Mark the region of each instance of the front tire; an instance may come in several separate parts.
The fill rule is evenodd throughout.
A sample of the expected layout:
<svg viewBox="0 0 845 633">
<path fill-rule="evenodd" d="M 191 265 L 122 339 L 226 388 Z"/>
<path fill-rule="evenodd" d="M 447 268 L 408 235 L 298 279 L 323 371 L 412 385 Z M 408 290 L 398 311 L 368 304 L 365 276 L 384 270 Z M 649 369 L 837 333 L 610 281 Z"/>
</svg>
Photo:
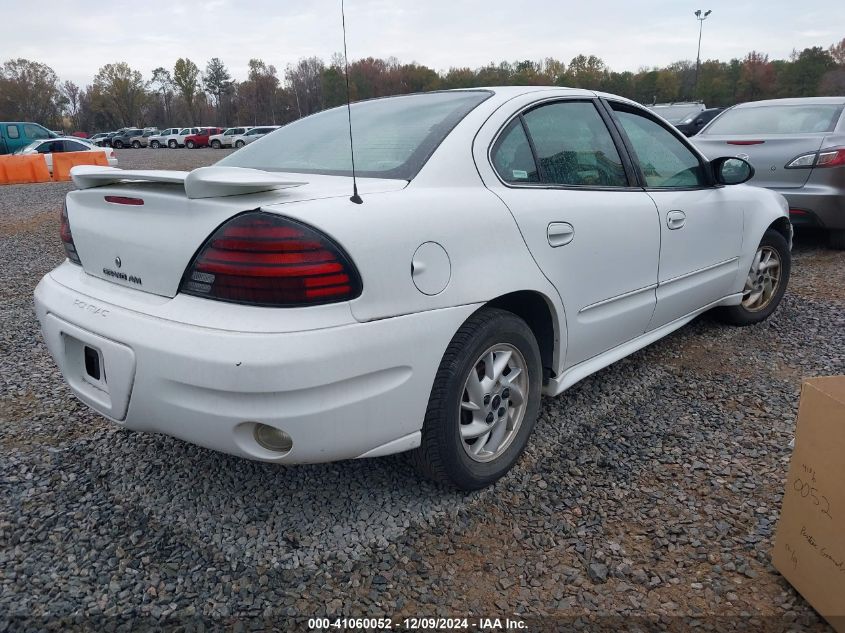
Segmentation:
<svg viewBox="0 0 845 633">
<path fill-rule="evenodd" d="M 132 144 L 132 148 L 134 149 L 138 149 L 142 146 L 141 145 L 139 141 L 133 141 Z"/>
<path fill-rule="evenodd" d="M 522 453 L 534 426 L 539 408 L 542 371 L 538 344 L 531 330 L 524 321 L 512 313 L 497 308 L 483 308 L 471 316 L 461 327 L 450 342 L 436 375 L 423 425 L 421 446 L 411 453 L 411 460 L 420 472 L 438 482 L 464 490 L 475 490 L 490 485 L 509 471 Z"/>
<path fill-rule="evenodd" d="M 160 148 L 160 143 L 157 141 L 153 141 L 150 143 L 150 147 L 154 149 L 156 149 Z"/>
<path fill-rule="evenodd" d="M 240 140 L 239 140 L 235 142 L 234 147 L 237 149 L 241 148 L 245 145 L 244 141 Z"/>
<path fill-rule="evenodd" d="M 168 143 L 168 147 L 171 149 L 173 149 L 177 148 L 177 142 L 174 140 L 170 140 Z"/>
<path fill-rule="evenodd" d="M 761 322 L 768 318 L 777 308 L 786 290 L 791 270 L 791 255 L 787 241 L 777 230 L 769 229 L 765 233 L 756 252 L 744 286 L 741 305 L 721 307 L 716 314 L 724 321 L 734 325 L 745 326 Z"/>
<path fill-rule="evenodd" d="M 213 142 L 212 140 L 211 147 L 214 149 L 221 149 L 222 145 L 220 141 L 218 140 L 214 140 Z"/>
<path fill-rule="evenodd" d="M 120 141 L 114 141 L 113 143 L 113 147 L 116 149 L 122 149 L 123 147 L 123 143 Z"/>
<path fill-rule="evenodd" d="M 186 147 L 189 149 L 194 149 L 195 147 L 195 143 L 192 141 L 187 141 L 186 143 Z"/>
</svg>

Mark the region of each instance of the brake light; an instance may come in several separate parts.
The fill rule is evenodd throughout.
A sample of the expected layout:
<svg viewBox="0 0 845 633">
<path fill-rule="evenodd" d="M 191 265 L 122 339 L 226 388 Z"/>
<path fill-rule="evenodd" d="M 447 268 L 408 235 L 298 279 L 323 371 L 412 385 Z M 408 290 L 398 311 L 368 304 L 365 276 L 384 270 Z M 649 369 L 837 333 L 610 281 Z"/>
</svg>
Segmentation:
<svg viewBox="0 0 845 633">
<path fill-rule="evenodd" d="M 831 148 L 833 149 L 823 150 L 819 152 L 816 167 L 832 167 L 845 165 L 845 148 Z"/>
<path fill-rule="evenodd" d="M 201 248 L 187 269 L 180 286 L 181 293 L 229 302 L 272 307 L 317 305 L 354 299 L 361 293 L 361 282 L 356 269 L 344 251 L 328 237 L 312 228 L 293 220 L 264 212 L 255 211 L 242 214 L 221 225 Z"/>
<path fill-rule="evenodd" d="M 845 148 L 830 148 L 814 152 L 807 153 L 797 157 L 788 163 L 785 167 L 790 168 L 832 167 L 845 165 Z"/>
<path fill-rule="evenodd" d="M 140 206 L 144 205 L 144 200 L 139 198 L 119 196 L 104 196 L 104 200 L 110 203 L 136 206 Z"/>
<path fill-rule="evenodd" d="M 68 259 L 73 263 L 82 265 L 75 247 L 68 217 L 66 204 L 62 207 L 61 215 L 60 236 Z"/>
</svg>

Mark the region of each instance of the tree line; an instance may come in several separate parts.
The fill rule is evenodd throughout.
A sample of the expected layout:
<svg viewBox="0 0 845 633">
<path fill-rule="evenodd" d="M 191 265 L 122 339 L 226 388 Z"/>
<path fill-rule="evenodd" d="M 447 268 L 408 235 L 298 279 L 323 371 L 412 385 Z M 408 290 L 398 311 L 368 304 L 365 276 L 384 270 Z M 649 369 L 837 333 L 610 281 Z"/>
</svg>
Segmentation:
<svg viewBox="0 0 845 633">
<path fill-rule="evenodd" d="M 21 120 L 41 123 L 53 129 L 96 131 L 132 126 L 284 124 L 302 116 L 346 102 L 346 86 L 343 59 L 336 53 L 328 63 L 317 57 L 309 57 L 287 66 L 281 76 L 276 67 L 257 58 L 249 61 L 247 79 L 236 82 L 220 58 L 211 58 L 202 70 L 191 59 L 179 58 L 172 68 L 157 67 L 148 78 L 122 61 L 101 66 L 91 83 L 83 88 L 71 81 L 62 81 L 48 65 L 25 59 L 9 59 L 0 68 L 0 120 Z M 494 63 L 479 68 L 455 67 L 440 73 L 424 65 L 370 57 L 351 62 L 348 69 L 352 100 L 431 90 L 501 85 L 557 85 L 592 89 L 618 94 L 645 104 L 699 99 L 709 106 L 728 106 L 739 102 L 772 98 L 845 94 L 845 38 L 836 44 L 795 50 L 787 60 L 772 60 L 764 53 L 752 51 L 741 59 L 703 61 L 697 69 L 695 62 L 683 60 L 664 67 L 642 68 L 636 72 L 613 72 L 600 57 L 577 55 L 568 64 L 553 58 Z"/>
</svg>

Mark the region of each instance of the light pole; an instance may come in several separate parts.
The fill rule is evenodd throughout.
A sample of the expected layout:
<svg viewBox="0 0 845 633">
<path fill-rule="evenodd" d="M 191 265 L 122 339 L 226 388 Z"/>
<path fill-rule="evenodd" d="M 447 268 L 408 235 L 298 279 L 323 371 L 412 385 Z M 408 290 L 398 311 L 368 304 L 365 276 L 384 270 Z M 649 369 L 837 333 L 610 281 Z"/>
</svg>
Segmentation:
<svg viewBox="0 0 845 633">
<path fill-rule="evenodd" d="M 698 85 L 700 66 L 700 53 L 703 23 L 713 11 L 708 10 L 702 14 L 702 10 L 696 10 L 694 13 L 699 23 L 699 35 L 695 77 L 694 90 L 694 97 L 698 97 Z"/>
</svg>

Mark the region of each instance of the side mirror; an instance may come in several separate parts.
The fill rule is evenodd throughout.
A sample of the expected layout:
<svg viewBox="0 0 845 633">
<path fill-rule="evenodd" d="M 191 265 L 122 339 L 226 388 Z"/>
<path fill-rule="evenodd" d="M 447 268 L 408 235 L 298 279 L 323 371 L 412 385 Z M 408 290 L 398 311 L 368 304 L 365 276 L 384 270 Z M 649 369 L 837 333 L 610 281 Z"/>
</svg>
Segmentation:
<svg viewBox="0 0 845 633">
<path fill-rule="evenodd" d="M 755 175 L 754 167 L 747 161 L 741 158 L 735 157 L 721 157 L 711 161 L 711 166 L 717 183 L 725 185 L 732 185 L 741 184 L 748 181 Z"/>
</svg>

